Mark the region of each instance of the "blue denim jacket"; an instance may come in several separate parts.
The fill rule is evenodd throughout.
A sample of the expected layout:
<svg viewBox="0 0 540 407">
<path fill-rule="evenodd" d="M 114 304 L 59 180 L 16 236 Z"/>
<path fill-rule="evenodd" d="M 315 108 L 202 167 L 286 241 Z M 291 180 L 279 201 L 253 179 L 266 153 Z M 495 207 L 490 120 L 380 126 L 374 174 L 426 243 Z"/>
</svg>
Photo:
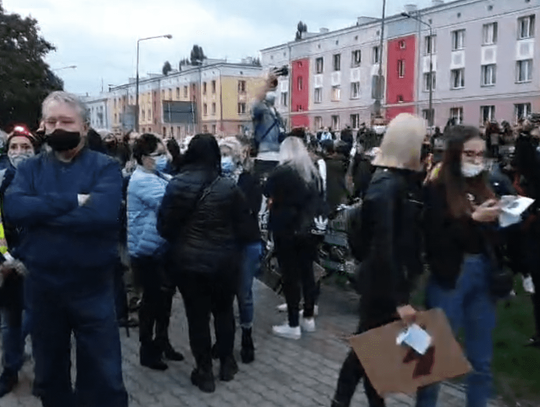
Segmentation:
<svg viewBox="0 0 540 407">
<path fill-rule="evenodd" d="M 272 108 L 263 101 L 255 103 L 252 108 L 252 117 L 254 125 L 254 135 L 255 139 L 259 145 L 259 153 L 274 152 L 279 152 L 280 146 L 279 137 L 281 130 L 281 121 L 276 115 Z"/>
</svg>

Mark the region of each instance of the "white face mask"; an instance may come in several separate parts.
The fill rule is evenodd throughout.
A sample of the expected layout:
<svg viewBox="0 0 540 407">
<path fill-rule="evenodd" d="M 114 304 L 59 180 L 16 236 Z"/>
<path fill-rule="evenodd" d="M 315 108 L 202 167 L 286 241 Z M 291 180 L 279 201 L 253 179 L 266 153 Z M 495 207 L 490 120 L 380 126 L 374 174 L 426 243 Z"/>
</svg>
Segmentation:
<svg viewBox="0 0 540 407">
<path fill-rule="evenodd" d="M 19 164 L 26 160 L 27 159 L 34 156 L 34 152 L 25 152 L 16 154 L 10 153 L 8 151 L 8 157 L 13 167 L 17 168 Z"/>
<path fill-rule="evenodd" d="M 380 135 L 384 134 L 386 130 L 386 126 L 379 126 L 375 125 L 377 126 L 373 126 L 373 129 L 376 134 Z"/>
<path fill-rule="evenodd" d="M 462 163 L 462 173 L 465 178 L 473 178 L 477 176 L 485 170 L 485 166 L 486 165 L 482 164 Z"/>
</svg>

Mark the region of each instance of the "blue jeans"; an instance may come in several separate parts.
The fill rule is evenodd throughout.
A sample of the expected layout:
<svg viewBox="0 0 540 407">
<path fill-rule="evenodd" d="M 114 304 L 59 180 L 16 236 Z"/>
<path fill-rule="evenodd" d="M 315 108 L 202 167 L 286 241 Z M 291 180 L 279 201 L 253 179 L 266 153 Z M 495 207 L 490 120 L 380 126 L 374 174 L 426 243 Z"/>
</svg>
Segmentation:
<svg viewBox="0 0 540 407">
<path fill-rule="evenodd" d="M 467 256 L 463 265 L 461 274 L 457 281 L 455 289 L 442 288 L 432 277 L 427 288 L 427 308 L 443 308 L 455 335 L 462 327 L 464 330 L 466 355 L 473 368 L 473 372 L 467 377 L 467 407 L 486 407 L 492 392 L 492 381 L 491 364 L 493 352 L 492 332 L 496 324 L 496 303 L 490 294 L 489 287 L 489 278 L 490 266 L 487 259 L 483 255 Z M 419 390 L 417 397 L 417 407 L 436 407 L 439 385 L 435 384 Z"/>
<path fill-rule="evenodd" d="M 251 328 L 252 326 L 254 312 L 252 286 L 254 277 L 259 273 L 261 264 L 262 252 L 262 242 L 258 242 L 256 243 L 248 244 L 244 249 L 238 292 L 237 294 L 240 318 L 240 324 L 242 328 Z"/>
<path fill-rule="evenodd" d="M 116 318 L 111 269 L 110 280 L 74 285 L 67 287 L 32 281 L 32 270 L 27 281 L 28 304 L 32 315 L 31 331 L 35 364 L 35 382 L 40 384 L 38 391 L 44 407 L 73 407 L 79 405 L 90 407 L 127 407 L 128 397 L 123 383 L 119 332 Z M 73 332 L 76 342 L 77 375 L 74 393 L 72 387 L 70 370 L 71 366 L 71 336 Z M 103 275 L 103 270 L 96 270 L 96 275 Z M 73 274 L 79 273 L 73 269 Z"/>
</svg>

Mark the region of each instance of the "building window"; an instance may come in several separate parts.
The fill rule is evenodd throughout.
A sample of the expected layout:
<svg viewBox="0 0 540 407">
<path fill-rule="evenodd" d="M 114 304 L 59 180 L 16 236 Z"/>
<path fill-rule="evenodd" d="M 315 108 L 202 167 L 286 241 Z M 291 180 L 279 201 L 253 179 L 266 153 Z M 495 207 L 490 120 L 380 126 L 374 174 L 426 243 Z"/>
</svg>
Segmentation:
<svg viewBox="0 0 540 407">
<path fill-rule="evenodd" d="M 485 123 L 486 121 L 491 122 L 495 120 L 495 106 L 481 106 L 481 113 L 482 123 Z"/>
<path fill-rule="evenodd" d="M 333 56 L 333 70 L 336 71 L 340 71 L 341 69 L 341 54 L 336 54 L 334 55 Z"/>
<path fill-rule="evenodd" d="M 296 111 L 299 112 L 303 111 L 303 106 L 300 104 L 299 103 L 296 107 Z"/>
<path fill-rule="evenodd" d="M 517 120 L 524 119 L 531 114 L 531 103 L 523 103 L 521 104 L 515 104 L 514 106 L 516 122 Z"/>
<path fill-rule="evenodd" d="M 303 89 L 303 77 L 301 76 L 300 75 L 297 79 L 297 89 L 300 91 L 304 90 Z"/>
<path fill-rule="evenodd" d="M 360 124 L 359 114 L 351 114 L 350 116 L 350 120 L 351 128 L 354 129 L 358 129 Z"/>
<path fill-rule="evenodd" d="M 203 82 L 203 94 L 206 95 L 207 91 L 207 83 L 205 82 Z"/>
<path fill-rule="evenodd" d="M 352 82 L 351 85 L 351 99 L 358 99 L 360 96 L 360 82 Z"/>
<path fill-rule="evenodd" d="M 180 89 L 178 86 L 176 89 L 176 99 L 180 99 Z"/>
<path fill-rule="evenodd" d="M 425 92 L 429 92 L 430 90 L 430 77 L 432 77 L 433 78 L 431 83 L 432 89 L 433 90 L 437 89 L 436 88 L 436 72 L 429 73 L 428 71 L 428 73 L 424 73 L 423 78 L 424 78 L 423 82 L 424 86 L 424 90 Z"/>
<path fill-rule="evenodd" d="M 212 126 L 212 134 L 216 134 L 216 126 L 214 123 Z"/>
<path fill-rule="evenodd" d="M 483 45 L 492 45 L 497 43 L 498 28 L 498 24 L 495 22 L 496 23 L 492 23 L 483 25 Z"/>
<path fill-rule="evenodd" d="M 181 135 L 181 127 L 179 126 L 177 126 L 177 137 L 180 137 Z"/>
<path fill-rule="evenodd" d="M 208 129 L 207 125 L 203 125 L 203 133 L 208 133 Z"/>
<path fill-rule="evenodd" d="M 352 51 L 351 59 L 352 63 L 351 65 L 352 67 L 356 67 L 360 66 L 361 62 L 361 50 L 356 50 Z"/>
<path fill-rule="evenodd" d="M 331 126 L 333 131 L 339 130 L 340 128 L 340 117 L 337 115 L 333 115 L 331 118 L 331 120 L 332 126 Z"/>
<path fill-rule="evenodd" d="M 332 89 L 332 101 L 340 101 L 341 99 L 341 90 L 340 86 L 333 86 Z"/>
<path fill-rule="evenodd" d="M 184 97 L 185 98 L 189 97 L 188 96 L 188 87 L 186 86 L 184 86 L 184 91 L 183 89 Z"/>
<path fill-rule="evenodd" d="M 491 64 L 489 65 L 483 65 L 482 68 L 482 86 L 491 86 L 495 85 L 496 81 L 496 66 L 495 64 Z"/>
<path fill-rule="evenodd" d="M 163 127 L 162 131 L 163 129 L 162 134 L 164 136 L 166 136 L 166 127 Z"/>
<path fill-rule="evenodd" d="M 245 114 L 246 112 L 246 103 L 238 103 L 238 113 L 241 114 Z"/>
<path fill-rule="evenodd" d="M 465 30 L 458 30 L 452 32 L 452 51 L 460 50 L 464 48 L 465 44 Z"/>
<path fill-rule="evenodd" d="M 246 91 L 246 81 L 242 80 L 239 80 L 238 83 L 238 92 L 241 93 L 245 93 Z"/>
<path fill-rule="evenodd" d="M 315 88 L 314 95 L 314 103 L 322 103 L 322 88 Z"/>
<path fill-rule="evenodd" d="M 455 120 L 455 124 L 462 124 L 463 122 L 463 108 L 461 107 L 457 107 L 455 108 L 451 108 L 450 111 L 450 118 L 454 119 Z"/>
<path fill-rule="evenodd" d="M 404 40 L 400 40 L 402 41 L 399 41 L 399 48 L 402 49 L 406 49 L 406 42 Z"/>
<path fill-rule="evenodd" d="M 320 130 L 323 126 L 322 118 L 321 116 L 318 116 L 314 117 L 314 126 L 315 130 Z"/>
<path fill-rule="evenodd" d="M 398 74 L 399 78 L 404 78 L 405 74 L 405 60 L 398 60 Z"/>
<path fill-rule="evenodd" d="M 323 57 L 318 57 L 320 58 L 316 58 L 315 62 L 316 68 L 316 74 L 322 74 L 324 70 L 324 61 Z"/>
<path fill-rule="evenodd" d="M 518 83 L 522 83 L 529 82 L 532 80 L 532 68 L 533 60 L 532 59 L 528 60 L 517 61 L 516 66 L 516 80 Z"/>
<path fill-rule="evenodd" d="M 535 23 L 535 15 L 524 17 L 518 19 L 518 38 L 521 39 L 531 38 L 534 37 Z"/>
<path fill-rule="evenodd" d="M 436 35 L 432 35 L 434 36 L 426 36 L 424 42 L 424 51 L 425 55 L 429 55 L 430 53 L 435 54 L 436 52 Z"/>
<path fill-rule="evenodd" d="M 286 107 L 288 106 L 288 92 L 282 92 L 281 95 L 281 106 Z"/>
<path fill-rule="evenodd" d="M 430 110 L 428 109 L 423 109 L 422 111 L 422 115 L 425 121 L 426 120 L 428 123 L 428 125 L 431 121 L 430 120 Z M 431 114 L 434 118 L 434 109 L 431 109 Z"/>
<path fill-rule="evenodd" d="M 465 84 L 465 81 L 464 68 L 460 68 L 462 69 L 455 69 L 451 71 L 451 83 L 452 89 L 459 89 L 464 88 Z"/>
<path fill-rule="evenodd" d="M 216 115 L 216 103 L 212 103 L 212 115 Z"/>
<path fill-rule="evenodd" d="M 204 103 L 203 106 L 203 115 L 206 116 L 208 115 L 208 107 L 206 103 Z"/>
<path fill-rule="evenodd" d="M 167 100 L 173 100 L 172 93 L 172 89 L 169 89 L 168 91 L 169 99 Z"/>
<path fill-rule="evenodd" d="M 216 80 L 212 80 L 212 94 L 215 94 L 216 92 Z"/>
<path fill-rule="evenodd" d="M 377 64 L 380 63 L 380 53 L 379 46 L 375 46 L 372 50 L 372 62 L 373 64 Z"/>
</svg>

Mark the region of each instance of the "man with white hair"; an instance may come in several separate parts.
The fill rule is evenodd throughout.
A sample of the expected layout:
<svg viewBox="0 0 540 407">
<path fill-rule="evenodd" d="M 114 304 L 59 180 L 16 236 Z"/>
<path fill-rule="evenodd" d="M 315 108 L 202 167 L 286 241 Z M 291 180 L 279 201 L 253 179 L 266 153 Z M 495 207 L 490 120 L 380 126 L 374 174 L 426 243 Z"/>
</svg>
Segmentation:
<svg viewBox="0 0 540 407">
<path fill-rule="evenodd" d="M 124 407 L 129 403 L 122 376 L 120 341 L 114 306 L 113 277 L 120 223 L 119 218 L 122 196 L 122 178 L 118 163 L 106 156 L 90 150 L 86 145 L 88 121 L 85 105 L 75 96 L 64 92 L 52 92 L 43 103 L 43 117 L 45 125 L 45 139 L 52 151 L 30 158 L 19 165 L 13 182 L 5 194 L 4 207 L 6 217 L 14 224 L 26 228 L 21 247 L 28 273 L 26 290 L 33 321 L 31 328 L 37 389 L 44 407 L 67 407 L 83 405 L 89 407 Z M 77 380 L 73 391 L 70 372 L 71 362 L 71 333 L 76 339 Z"/>
</svg>

